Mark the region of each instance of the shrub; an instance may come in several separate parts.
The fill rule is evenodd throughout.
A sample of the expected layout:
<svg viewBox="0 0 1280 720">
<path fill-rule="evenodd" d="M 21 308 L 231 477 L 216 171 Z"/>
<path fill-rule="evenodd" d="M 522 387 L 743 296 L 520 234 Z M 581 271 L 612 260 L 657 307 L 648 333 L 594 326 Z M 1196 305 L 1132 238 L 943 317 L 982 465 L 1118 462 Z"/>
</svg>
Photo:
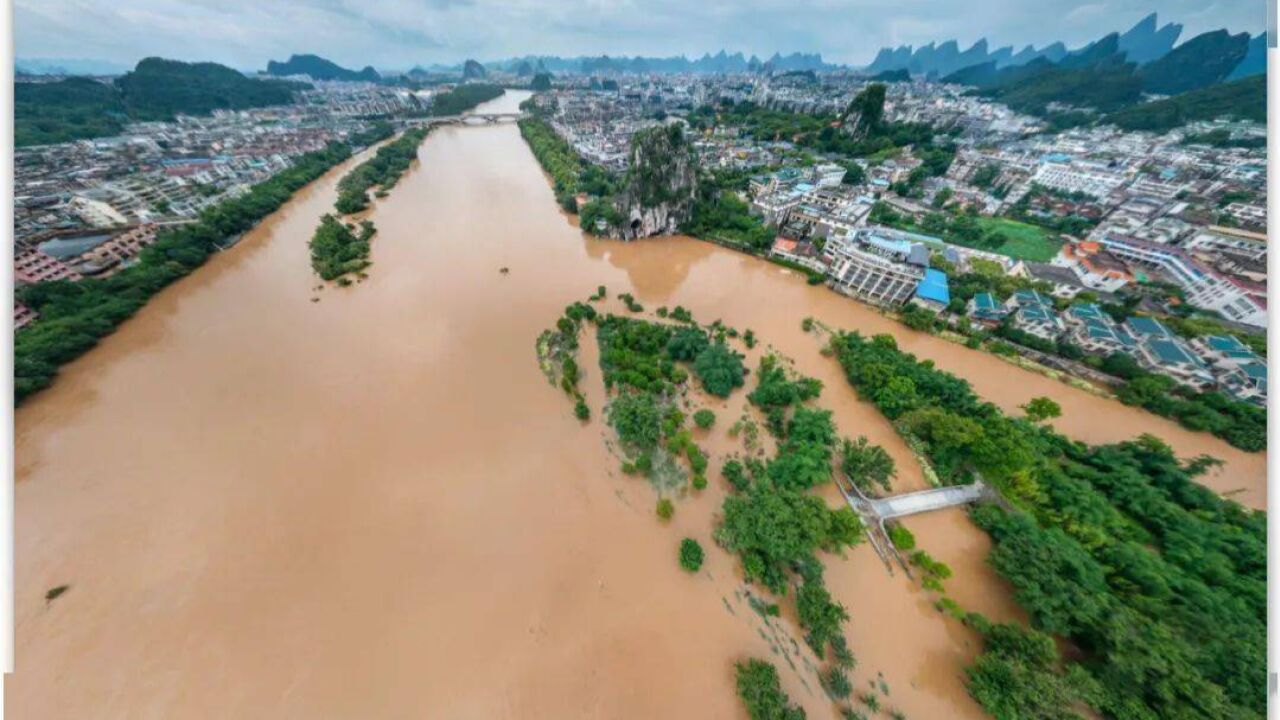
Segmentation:
<svg viewBox="0 0 1280 720">
<path fill-rule="evenodd" d="M 848 698 L 852 692 L 852 684 L 848 676 L 844 671 L 837 667 L 833 667 L 821 676 L 821 682 L 823 687 L 830 696 L 834 699 L 840 700 Z"/>
<path fill-rule="evenodd" d="M 674 513 L 674 505 L 670 499 L 666 498 L 662 498 L 657 502 L 656 509 L 657 516 L 664 521 L 670 520 Z"/>
<path fill-rule="evenodd" d="M 756 659 L 736 663 L 736 679 L 737 693 L 746 706 L 749 718 L 753 720 L 802 720 L 805 716 L 803 709 L 790 704 L 789 698 L 781 688 L 781 684 L 776 668 L 770 663 Z"/>
<path fill-rule="evenodd" d="M 693 418 L 695 423 L 699 428 L 706 429 L 712 427 L 715 421 L 715 415 L 713 411 L 704 408 L 695 412 Z"/>
<path fill-rule="evenodd" d="M 889 538 L 896 548 L 903 551 L 912 551 L 916 546 L 916 541 L 913 534 L 904 525 L 895 522 L 887 527 Z"/>
<path fill-rule="evenodd" d="M 579 397 L 576 402 L 574 408 L 574 415 L 580 420 L 585 421 L 589 419 L 590 415 L 590 409 L 583 398 Z"/>
<path fill-rule="evenodd" d="M 685 448 L 687 457 L 690 463 L 691 470 L 697 475 L 705 474 L 708 464 L 707 456 L 698 446 L 692 443 L 688 443 Z"/>
<path fill-rule="evenodd" d="M 706 476 L 703 474 L 697 474 L 693 476 L 691 483 L 694 489 L 700 491 L 706 489 L 708 482 Z"/>
<path fill-rule="evenodd" d="M 685 570 L 691 572 L 697 572 L 702 566 L 704 559 L 704 551 L 698 542 L 691 538 L 685 538 L 681 543 L 679 553 L 679 562 L 681 567 Z"/>
</svg>

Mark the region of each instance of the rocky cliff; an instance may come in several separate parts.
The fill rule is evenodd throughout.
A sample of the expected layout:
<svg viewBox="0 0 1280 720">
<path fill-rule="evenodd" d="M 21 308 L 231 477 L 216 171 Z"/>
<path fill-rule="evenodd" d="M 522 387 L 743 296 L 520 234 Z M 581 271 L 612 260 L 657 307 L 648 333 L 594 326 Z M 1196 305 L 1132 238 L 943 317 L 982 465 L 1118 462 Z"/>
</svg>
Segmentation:
<svg viewBox="0 0 1280 720">
<path fill-rule="evenodd" d="M 689 218 L 697 195 L 697 163 L 690 144 L 679 125 L 674 124 L 645 129 L 633 135 L 630 154 L 630 168 L 624 189 L 615 197 L 614 205 L 618 222 L 609 228 L 608 235 L 629 239 L 677 233 L 681 224 Z"/>
</svg>

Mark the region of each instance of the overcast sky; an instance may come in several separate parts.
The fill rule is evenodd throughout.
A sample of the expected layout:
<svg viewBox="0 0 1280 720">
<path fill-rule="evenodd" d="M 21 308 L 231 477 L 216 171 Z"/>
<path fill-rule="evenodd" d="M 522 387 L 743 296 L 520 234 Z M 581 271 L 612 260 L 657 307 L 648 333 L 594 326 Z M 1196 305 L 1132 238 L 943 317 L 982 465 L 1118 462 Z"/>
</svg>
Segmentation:
<svg viewBox="0 0 1280 720">
<path fill-rule="evenodd" d="M 182 60 L 212 60 L 243 69 L 263 69 L 268 59 L 283 59 L 292 53 L 316 53 L 347 66 L 407 69 L 415 64 L 454 63 L 470 57 L 484 61 L 526 54 L 691 56 L 723 49 L 766 57 L 776 51 L 821 52 L 829 62 L 867 64 L 880 46 L 958 39 L 963 48 L 984 35 L 994 47 L 1063 40 L 1073 47 L 1115 30 L 1124 30 L 1150 11 L 1159 11 L 1161 23 L 1172 21 L 1184 24 L 1183 40 L 1205 30 L 1225 27 L 1234 32 L 1260 32 L 1265 26 L 1265 0 L 748 0 L 15 0 L 15 44 L 18 58 L 90 58 L 130 64 L 150 54 Z"/>
</svg>

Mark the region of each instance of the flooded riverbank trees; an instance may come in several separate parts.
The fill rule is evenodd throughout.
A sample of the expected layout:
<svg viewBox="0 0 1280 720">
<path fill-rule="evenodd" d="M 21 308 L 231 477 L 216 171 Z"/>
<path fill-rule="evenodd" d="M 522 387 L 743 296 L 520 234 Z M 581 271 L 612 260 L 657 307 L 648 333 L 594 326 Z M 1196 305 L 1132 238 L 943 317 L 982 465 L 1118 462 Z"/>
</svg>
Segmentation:
<svg viewBox="0 0 1280 720">
<path fill-rule="evenodd" d="M 854 659 L 842 630 L 851 614 L 826 588 L 819 552 L 838 553 L 860 542 L 864 531 L 860 518 L 847 506 L 831 507 L 813 490 L 829 482 L 839 440 L 831 412 L 814 405 L 823 387 L 819 381 L 790 374 L 781 358 L 769 354 L 762 359 L 750 405 L 769 415 L 767 424 L 777 443 L 774 457 L 726 458 L 721 471 L 732 486 L 722 505 L 719 523 L 712 534 L 716 544 L 737 556 L 747 581 L 778 597 L 793 596 L 800 633 L 817 660 L 818 680 L 836 703 L 846 702 Z M 646 478 L 660 494 L 660 515 L 676 511 L 671 498 L 683 494 L 687 477 L 678 461 L 687 458 L 694 491 L 705 486 L 709 459 L 685 426 L 690 377 L 696 377 L 711 397 L 728 397 L 746 382 L 741 355 L 728 347 L 726 339 L 740 335 L 718 322 L 706 327 L 698 325 L 686 309 L 660 313 L 675 322 L 664 322 L 607 314 L 593 315 L 603 381 L 609 399 L 605 416 L 616 434 L 625 474 Z M 539 341 L 539 354 L 546 359 L 550 346 L 575 347 L 579 326 L 567 317 L 559 320 L 553 338 Z M 696 542 L 684 541 L 679 558 L 687 571 L 700 567 Z M 715 416 L 704 408 L 693 415 L 705 414 L 699 425 L 711 425 Z M 750 672 L 760 681 L 766 671 L 756 668 Z"/>
<path fill-rule="evenodd" d="M 333 215 L 327 214 L 322 217 L 321 222 L 310 241 L 311 265 L 322 279 L 344 281 L 347 274 L 362 272 L 369 264 L 369 243 L 375 231 L 372 223 L 366 219 L 357 226 L 345 223 Z"/>
<path fill-rule="evenodd" d="M 1017 644 L 1039 646 L 1040 650 L 1010 650 L 1009 639 L 986 631 L 986 651 L 970 672 L 970 693 L 998 717 L 1027 717 L 1019 712 L 1064 693 L 1110 718 L 1261 718 L 1265 709 L 1266 518 L 1199 486 L 1194 479 L 1215 462 L 1204 457 L 1180 462 L 1166 445 L 1148 435 L 1116 445 L 1086 446 L 1025 419 L 1012 418 L 974 394 L 968 383 L 898 350 L 891 336 L 836 336 L 832 345 L 852 385 L 919 445 L 944 482 L 965 483 L 979 476 L 999 489 L 1012 509 L 991 505 L 975 508 L 971 517 L 992 537 L 991 565 L 1015 588 L 1015 598 L 1029 613 L 1033 627 Z M 1046 663 L 1035 631 L 1065 638 L 1078 650 L 1080 657 Z"/>
<path fill-rule="evenodd" d="M 379 148 L 373 158 L 363 162 L 342 178 L 338 185 L 339 194 L 334 206 L 339 214 L 346 215 L 361 211 L 368 207 L 368 191 L 375 186 L 381 190 L 390 190 L 417 157 L 417 149 L 429 132 L 429 127 L 407 129 L 399 138 Z"/>
<path fill-rule="evenodd" d="M 252 187 L 248 193 L 203 211 L 194 223 L 160 230 L 156 243 L 140 252 L 136 262 L 108 278 L 45 282 L 21 287 L 15 292 L 19 301 L 39 313 L 40 319 L 15 333 L 15 401 L 19 401 L 50 385 L 60 365 L 80 356 L 142 307 L 153 294 L 199 267 L 229 240 L 249 230 L 260 220 L 279 208 L 297 191 L 351 156 L 351 145 L 333 142 L 324 149 L 297 156 L 291 167 Z"/>
</svg>

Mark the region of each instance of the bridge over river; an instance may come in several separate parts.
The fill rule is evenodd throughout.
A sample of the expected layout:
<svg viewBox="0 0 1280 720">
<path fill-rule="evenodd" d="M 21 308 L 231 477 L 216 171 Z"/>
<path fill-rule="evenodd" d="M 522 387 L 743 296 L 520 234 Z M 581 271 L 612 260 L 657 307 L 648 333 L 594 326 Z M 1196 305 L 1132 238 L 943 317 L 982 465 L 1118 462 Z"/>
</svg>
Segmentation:
<svg viewBox="0 0 1280 720">
<path fill-rule="evenodd" d="M 422 123 L 428 125 L 444 125 L 448 124 L 461 125 L 488 125 L 516 121 L 529 117 L 528 113 L 520 112 L 470 112 L 461 114 L 426 118 Z"/>
<path fill-rule="evenodd" d="M 892 574 L 894 559 L 910 577 L 910 567 L 890 540 L 884 522 L 906 516 L 966 505 L 986 499 L 996 499 L 996 493 L 979 480 L 970 485 L 950 486 L 880 498 L 872 498 L 865 495 L 849 477 L 842 473 L 835 482 L 851 508 L 863 519 L 869 542 Z"/>
</svg>

